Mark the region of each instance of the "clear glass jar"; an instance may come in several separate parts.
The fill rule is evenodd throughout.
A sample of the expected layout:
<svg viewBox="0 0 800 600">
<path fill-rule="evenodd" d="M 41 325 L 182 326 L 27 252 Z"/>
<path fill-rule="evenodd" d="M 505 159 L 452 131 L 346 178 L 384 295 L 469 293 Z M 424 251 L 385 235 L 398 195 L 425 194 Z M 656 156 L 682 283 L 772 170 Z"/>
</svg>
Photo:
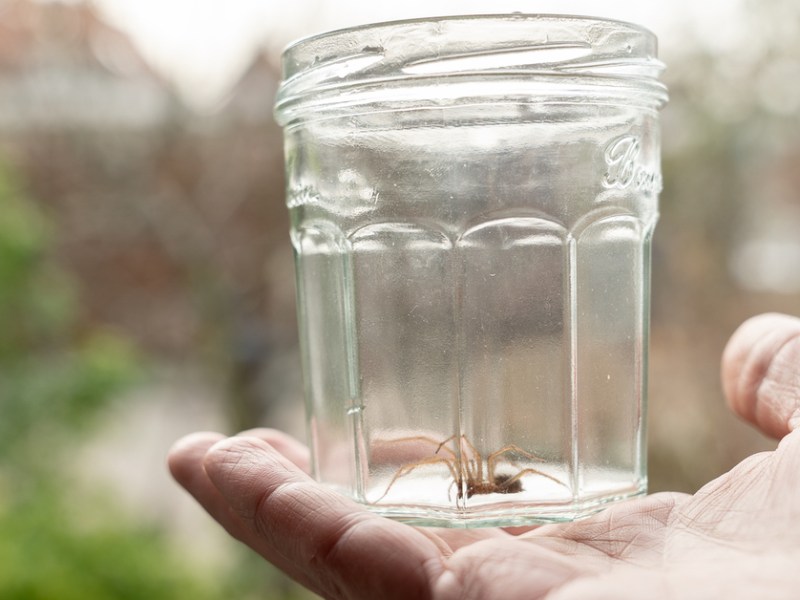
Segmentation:
<svg viewBox="0 0 800 600">
<path fill-rule="evenodd" d="M 302 40 L 286 49 L 275 115 L 285 130 L 287 197 L 295 256 L 304 379 L 314 476 L 383 515 L 415 523 L 445 526 L 526 524 L 574 519 L 646 490 L 645 415 L 650 249 L 661 185 L 658 110 L 666 100 L 654 35 L 636 25 L 592 18 L 512 14 L 503 16 L 454 17 L 380 24 L 332 32 Z"/>
</svg>

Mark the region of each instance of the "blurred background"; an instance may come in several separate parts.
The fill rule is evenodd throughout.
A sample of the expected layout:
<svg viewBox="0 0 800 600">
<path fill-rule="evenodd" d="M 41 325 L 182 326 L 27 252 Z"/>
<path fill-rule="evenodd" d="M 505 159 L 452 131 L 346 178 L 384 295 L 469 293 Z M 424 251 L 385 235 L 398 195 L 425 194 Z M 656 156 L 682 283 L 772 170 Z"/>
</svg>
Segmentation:
<svg viewBox="0 0 800 600">
<path fill-rule="evenodd" d="M 0 0 L 0 493 L 0 597 L 7 599 L 308 598 L 312 597 L 237 546 L 168 477 L 163 459 L 171 443 L 185 433 L 206 428 L 228 433 L 264 424 L 304 436 L 294 300 L 294 276 L 283 195 L 281 134 L 271 115 L 282 47 L 292 39 L 327 29 L 386 19 L 452 14 L 453 2 L 408 0 L 399 6 L 318 0 L 116 0 L 72 1 Z M 457 13 L 517 11 L 591 14 L 640 22 L 658 33 L 672 100 L 663 113 L 664 190 L 654 248 L 650 404 L 651 490 L 693 491 L 752 452 L 775 446 L 726 412 L 719 382 L 719 359 L 726 340 L 741 321 L 762 311 L 800 312 L 800 5 L 794 0 L 482 2 L 459 1 Z"/>
</svg>

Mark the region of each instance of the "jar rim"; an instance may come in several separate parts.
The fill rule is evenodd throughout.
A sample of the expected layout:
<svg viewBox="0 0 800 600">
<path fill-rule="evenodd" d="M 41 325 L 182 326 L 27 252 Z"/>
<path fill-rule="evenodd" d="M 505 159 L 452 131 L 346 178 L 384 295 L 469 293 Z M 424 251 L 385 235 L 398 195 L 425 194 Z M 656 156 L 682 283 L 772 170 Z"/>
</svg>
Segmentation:
<svg viewBox="0 0 800 600">
<path fill-rule="evenodd" d="M 287 46 L 282 55 L 283 78 L 276 99 L 275 114 L 282 126 L 296 118 L 309 99 L 317 112 L 325 103 L 321 96 L 329 96 L 333 103 L 337 93 L 348 94 L 351 106 L 359 90 L 374 90 L 380 86 L 388 97 L 393 87 L 425 84 L 446 85 L 452 82 L 491 76 L 495 82 L 503 77 L 536 80 L 539 91 L 546 80 L 556 84 L 567 76 L 595 83 L 598 89 L 609 83 L 613 87 L 621 83 L 640 95 L 637 101 L 658 108 L 667 101 L 666 87 L 657 80 L 664 67 L 657 57 L 657 38 L 648 28 L 629 22 L 579 15 L 509 13 L 420 18 L 361 25 L 319 33 L 298 40 Z"/>
</svg>

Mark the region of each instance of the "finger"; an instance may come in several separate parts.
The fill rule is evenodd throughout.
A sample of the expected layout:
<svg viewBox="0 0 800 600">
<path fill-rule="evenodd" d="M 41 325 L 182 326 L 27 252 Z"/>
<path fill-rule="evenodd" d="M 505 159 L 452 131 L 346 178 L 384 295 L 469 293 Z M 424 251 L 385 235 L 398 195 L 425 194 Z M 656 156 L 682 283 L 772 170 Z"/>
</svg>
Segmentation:
<svg viewBox="0 0 800 600">
<path fill-rule="evenodd" d="M 763 433 L 779 439 L 800 425 L 800 319 L 780 314 L 768 314 L 755 317 L 747 321 L 734 333 L 725 350 L 722 363 L 722 379 L 728 403 L 738 415 L 757 426 Z"/>
<path fill-rule="evenodd" d="M 303 573 L 293 565 L 274 553 L 255 535 L 250 528 L 231 507 L 227 500 L 210 480 L 203 465 L 204 460 L 210 448 L 226 437 L 217 433 L 198 433 L 187 436 L 176 443 L 171 450 L 168 457 L 168 463 L 173 476 L 222 527 L 233 537 L 254 549 L 289 576 L 317 592 L 312 581 L 305 577 Z"/>
<path fill-rule="evenodd" d="M 295 438 L 280 430 L 268 428 L 256 428 L 240 432 L 238 436 L 248 436 L 260 438 L 266 442 L 281 454 L 287 458 L 292 462 L 300 469 L 306 473 L 310 473 L 310 453 L 308 447 L 303 444 Z"/>
<path fill-rule="evenodd" d="M 168 456 L 168 466 L 173 476 L 184 488 L 193 487 L 197 484 L 199 479 L 207 479 L 202 469 L 198 470 L 197 466 L 202 464 L 202 460 L 209 448 L 224 438 L 222 434 L 211 432 L 198 432 L 186 436 L 177 441 L 170 450 Z"/>
<path fill-rule="evenodd" d="M 294 566 L 328 598 L 423 598 L 428 596 L 431 583 L 442 571 L 440 551 L 430 539 L 413 528 L 373 515 L 346 498 L 316 483 L 262 440 L 254 437 L 236 437 L 219 442 L 206 453 L 204 465 L 210 479 L 252 534 L 260 540 L 259 550 L 270 560 L 277 558 Z"/>
</svg>

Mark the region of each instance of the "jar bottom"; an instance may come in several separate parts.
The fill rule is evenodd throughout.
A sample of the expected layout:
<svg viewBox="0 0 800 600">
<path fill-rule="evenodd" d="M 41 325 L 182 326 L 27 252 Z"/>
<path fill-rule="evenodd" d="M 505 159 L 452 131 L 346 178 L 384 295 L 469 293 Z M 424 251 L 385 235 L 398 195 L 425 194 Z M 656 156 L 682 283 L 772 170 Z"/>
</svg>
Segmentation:
<svg viewBox="0 0 800 600">
<path fill-rule="evenodd" d="M 609 494 L 587 498 L 575 502 L 544 504 L 540 503 L 510 502 L 487 503 L 476 507 L 449 507 L 422 505 L 416 505 L 412 503 L 389 505 L 361 502 L 370 512 L 404 523 L 417 526 L 455 528 L 503 527 L 529 526 L 574 521 L 590 517 L 613 504 L 647 494 L 646 481 L 627 489 L 621 489 Z"/>
</svg>

